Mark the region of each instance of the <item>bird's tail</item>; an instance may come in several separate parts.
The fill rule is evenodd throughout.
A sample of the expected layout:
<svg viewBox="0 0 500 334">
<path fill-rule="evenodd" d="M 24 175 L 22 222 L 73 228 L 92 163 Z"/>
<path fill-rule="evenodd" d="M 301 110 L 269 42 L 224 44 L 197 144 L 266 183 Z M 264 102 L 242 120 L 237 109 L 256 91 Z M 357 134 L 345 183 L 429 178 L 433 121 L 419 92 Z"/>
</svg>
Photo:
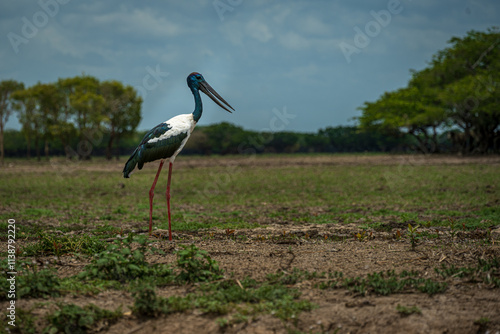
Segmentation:
<svg viewBox="0 0 500 334">
<path fill-rule="evenodd" d="M 123 174 L 124 178 L 129 178 L 129 174 L 133 171 L 138 162 L 139 158 L 139 154 L 138 153 L 139 148 L 136 148 L 136 149 L 127 161 L 123 170 Z"/>
</svg>

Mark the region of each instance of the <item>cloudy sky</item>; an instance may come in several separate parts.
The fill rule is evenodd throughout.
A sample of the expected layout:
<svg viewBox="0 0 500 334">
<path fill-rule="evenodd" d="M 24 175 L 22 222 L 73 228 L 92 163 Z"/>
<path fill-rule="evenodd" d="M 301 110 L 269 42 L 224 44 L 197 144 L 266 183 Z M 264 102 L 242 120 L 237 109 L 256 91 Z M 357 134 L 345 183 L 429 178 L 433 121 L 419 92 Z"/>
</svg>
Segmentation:
<svg viewBox="0 0 500 334">
<path fill-rule="evenodd" d="M 375 0 L 342 1 L 324 0 L 271 1 L 257 0 L 201 0 L 179 1 L 151 0 L 142 1 L 122 0 L 92 1 L 64 0 L 9 0 L 0 2 L 0 80 L 15 79 L 29 86 L 39 81 L 45 83 L 86 73 L 102 80 L 115 79 L 135 87 L 143 97 L 143 119 L 138 128 L 145 130 L 177 114 L 192 112 L 194 104 L 185 80 L 189 73 L 197 70 L 237 111 L 229 115 L 204 96 L 204 113 L 200 123 L 204 125 L 226 121 L 254 130 L 285 130 L 311 132 L 330 126 L 354 124 L 353 117 L 361 115 L 357 109 L 365 101 L 373 101 L 383 93 L 407 85 L 410 69 L 422 69 L 435 53 L 446 46 L 446 42 L 453 36 L 462 36 L 469 30 L 484 30 L 500 23 L 500 1 L 496 0 Z M 19 128 L 16 117 L 11 117 L 7 127 Z"/>
</svg>

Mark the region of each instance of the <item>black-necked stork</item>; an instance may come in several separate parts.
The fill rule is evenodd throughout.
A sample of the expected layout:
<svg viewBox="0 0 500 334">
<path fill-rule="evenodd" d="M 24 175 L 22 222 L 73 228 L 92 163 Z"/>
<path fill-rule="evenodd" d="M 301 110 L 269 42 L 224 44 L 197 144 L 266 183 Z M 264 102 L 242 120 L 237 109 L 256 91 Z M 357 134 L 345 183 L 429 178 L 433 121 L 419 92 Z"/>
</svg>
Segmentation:
<svg viewBox="0 0 500 334">
<path fill-rule="evenodd" d="M 172 240 L 171 225 L 170 200 L 170 187 L 173 162 L 186 143 L 200 118 L 202 114 L 202 103 L 200 94 L 200 90 L 208 96 L 222 108 L 229 112 L 232 112 L 217 100 L 220 100 L 231 109 L 234 110 L 205 80 L 201 74 L 194 72 L 187 77 L 187 84 L 191 90 L 195 101 L 195 108 L 193 112 L 189 114 L 184 114 L 176 116 L 158 125 L 149 131 L 145 136 L 126 163 L 123 172 L 124 178 L 129 178 L 129 175 L 137 164 L 140 171 L 145 163 L 161 159 L 157 173 L 149 193 L 150 210 L 149 231 L 150 236 L 152 232 L 152 214 L 154 190 L 165 159 L 169 159 L 169 168 L 166 195 L 169 227 L 169 240 Z"/>
</svg>

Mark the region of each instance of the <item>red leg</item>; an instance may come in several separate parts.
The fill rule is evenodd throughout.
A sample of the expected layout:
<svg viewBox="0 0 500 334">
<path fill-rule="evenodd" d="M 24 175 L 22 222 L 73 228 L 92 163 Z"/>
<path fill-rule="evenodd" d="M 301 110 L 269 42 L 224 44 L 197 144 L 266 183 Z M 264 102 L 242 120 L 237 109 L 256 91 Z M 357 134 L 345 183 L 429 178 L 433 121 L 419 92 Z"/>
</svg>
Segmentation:
<svg viewBox="0 0 500 334">
<path fill-rule="evenodd" d="M 149 234 L 151 237 L 152 231 L 152 214 L 153 204 L 154 190 L 160 173 L 163 165 L 164 164 L 164 160 L 161 160 L 160 163 L 157 173 L 151 188 L 149 192 L 150 211 L 149 230 Z"/>
<path fill-rule="evenodd" d="M 171 179 L 172 167 L 173 165 L 171 161 L 169 164 L 169 168 L 167 186 L 166 196 L 167 202 L 168 217 L 169 227 L 169 238 L 170 242 L 172 240 L 171 225 L 171 220 L 170 201 L 170 189 Z"/>
</svg>

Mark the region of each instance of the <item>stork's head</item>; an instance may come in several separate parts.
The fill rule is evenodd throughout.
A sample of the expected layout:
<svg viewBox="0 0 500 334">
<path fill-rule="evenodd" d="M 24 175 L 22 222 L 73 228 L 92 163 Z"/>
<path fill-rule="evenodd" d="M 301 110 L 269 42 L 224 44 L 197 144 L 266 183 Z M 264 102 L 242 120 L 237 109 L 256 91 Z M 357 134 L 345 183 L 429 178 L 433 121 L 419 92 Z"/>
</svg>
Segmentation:
<svg viewBox="0 0 500 334">
<path fill-rule="evenodd" d="M 222 108 L 227 111 L 231 113 L 231 110 L 227 109 L 221 102 L 222 102 L 234 111 L 234 108 L 229 105 L 212 87 L 208 84 L 200 73 L 194 72 L 187 77 L 187 82 L 188 86 L 192 89 L 200 90 L 213 100 L 217 104 Z"/>
</svg>

